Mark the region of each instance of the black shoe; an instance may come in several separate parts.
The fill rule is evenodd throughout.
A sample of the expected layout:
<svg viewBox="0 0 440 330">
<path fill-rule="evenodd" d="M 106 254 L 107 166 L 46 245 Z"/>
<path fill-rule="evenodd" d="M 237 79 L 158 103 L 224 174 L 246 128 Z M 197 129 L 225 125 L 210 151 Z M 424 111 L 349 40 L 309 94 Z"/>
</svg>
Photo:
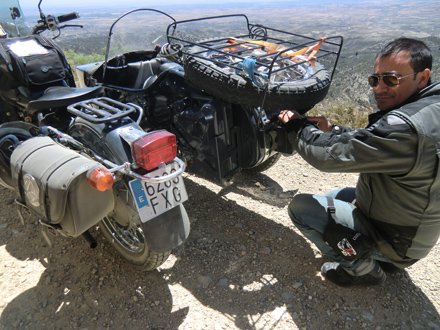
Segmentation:
<svg viewBox="0 0 440 330">
<path fill-rule="evenodd" d="M 321 270 L 322 275 L 328 280 L 340 286 L 349 287 L 347 286 L 362 285 L 377 285 L 381 284 L 386 280 L 386 276 L 382 269 L 377 265 L 374 270 L 367 274 L 360 276 L 354 276 L 349 274 L 341 267 L 339 263 L 335 262 L 327 262 L 322 265 Z"/>
<path fill-rule="evenodd" d="M 398 267 L 391 263 L 379 261 L 377 261 L 384 272 L 392 274 L 395 273 L 402 271 L 403 271 L 403 269 Z"/>
</svg>

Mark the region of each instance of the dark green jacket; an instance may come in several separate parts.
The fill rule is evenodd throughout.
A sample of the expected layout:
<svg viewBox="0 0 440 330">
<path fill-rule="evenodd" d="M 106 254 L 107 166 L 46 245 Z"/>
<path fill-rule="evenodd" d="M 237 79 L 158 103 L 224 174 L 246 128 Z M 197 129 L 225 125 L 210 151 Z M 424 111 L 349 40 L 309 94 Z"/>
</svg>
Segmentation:
<svg viewBox="0 0 440 330">
<path fill-rule="evenodd" d="M 396 263 L 406 266 L 425 256 L 437 242 L 440 234 L 440 170 L 439 166 L 440 144 L 440 83 L 435 83 L 424 89 L 403 106 L 388 112 L 379 112 L 373 115 L 367 128 L 353 130 L 349 129 L 335 130 L 325 133 L 308 123 L 298 131 L 290 133 L 290 138 L 296 147 L 297 152 L 309 163 L 321 171 L 334 172 L 356 172 L 360 173 L 356 189 L 356 198 L 363 222 L 381 251 Z"/>
</svg>

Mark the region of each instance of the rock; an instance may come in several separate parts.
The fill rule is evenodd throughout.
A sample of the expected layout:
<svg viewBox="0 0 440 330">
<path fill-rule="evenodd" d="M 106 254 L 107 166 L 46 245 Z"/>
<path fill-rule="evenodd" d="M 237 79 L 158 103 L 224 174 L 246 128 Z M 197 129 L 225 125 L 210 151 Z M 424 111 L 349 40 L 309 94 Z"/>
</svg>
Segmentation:
<svg viewBox="0 0 440 330">
<path fill-rule="evenodd" d="M 292 293 L 288 292 L 286 292 L 286 291 L 282 293 L 281 296 L 282 297 L 284 301 L 291 301 L 293 298 L 294 297 Z"/>
<path fill-rule="evenodd" d="M 271 254 L 271 250 L 272 251 L 270 247 L 265 247 L 259 251 L 261 252 L 259 253 L 267 255 Z"/>
<path fill-rule="evenodd" d="M 362 314 L 362 318 L 370 322 L 373 322 L 374 321 L 374 317 L 373 314 L 372 314 L 368 311 L 363 311 Z"/>
<path fill-rule="evenodd" d="M 228 278 L 221 278 L 217 284 L 219 287 L 226 288 L 228 287 L 229 282 Z"/>
<path fill-rule="evenodd" d="M 209 286 L 212 281 L 211 277 L 206 275 L 201 275 L 203 276 L 199 276 L 197 279 L 199 286 L 205 289 L 209 287 Z"/>
</svg>

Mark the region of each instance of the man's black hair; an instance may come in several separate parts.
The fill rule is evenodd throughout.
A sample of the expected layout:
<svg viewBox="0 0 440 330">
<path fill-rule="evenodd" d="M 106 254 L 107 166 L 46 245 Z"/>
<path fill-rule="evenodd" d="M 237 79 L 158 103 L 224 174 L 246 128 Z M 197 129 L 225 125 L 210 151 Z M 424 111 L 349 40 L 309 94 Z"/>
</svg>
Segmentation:
<svg viewBox="0 0 440 330">
<path fill-rule="evenodd" d="M 432 68 L 432 56 L 430 48 L 422 41 L 416 39 L 401 37 L 390 42 L 382 48 L 382 50 L 376 55 L 376 59 L 390 56 L 390 55 L 399 53 L 401 51 L 405 51 L 409 53 L 411 58 L 410 63 L 413 69 L 416 73 L 420 72 L 427 68 L 431 70 Z"/>
</svg>

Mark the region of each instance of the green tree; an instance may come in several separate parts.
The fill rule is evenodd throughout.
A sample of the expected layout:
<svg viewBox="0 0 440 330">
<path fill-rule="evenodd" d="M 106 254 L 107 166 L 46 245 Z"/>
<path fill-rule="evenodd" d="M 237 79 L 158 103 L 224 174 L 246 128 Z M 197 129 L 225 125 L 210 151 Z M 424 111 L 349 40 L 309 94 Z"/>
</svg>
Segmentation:
<svg viewBox="0 0 440 330">
<path fill-rule="evenodd" d="M 102 61 L 104 60 L 104 55 L 95 53 L 90 54 L 86 54 L 78 53 L 73 50 L 70 49 L 64 50 L 65 55 L 69 63 L 73 68 L 77 65 Z"/>
</svg>

